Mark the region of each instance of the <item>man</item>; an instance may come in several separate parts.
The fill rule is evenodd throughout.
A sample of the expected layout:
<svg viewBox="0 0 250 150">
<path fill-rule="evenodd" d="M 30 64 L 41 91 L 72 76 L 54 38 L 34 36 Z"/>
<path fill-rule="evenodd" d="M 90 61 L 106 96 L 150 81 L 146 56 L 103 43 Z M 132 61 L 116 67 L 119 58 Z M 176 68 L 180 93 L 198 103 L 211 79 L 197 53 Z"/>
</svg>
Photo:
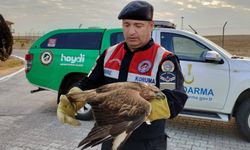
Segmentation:
<svg viewBox="0 0 250 150">
<path fill-rule="evenodd" d="M 88 76 L 88 77 L 78 82 L 76 86 L 84 90 L 96 88 L 102 85 L 110 83 L 127 81 L 132 82 L 143 82 L 156 85 L 158 87 L 163 87 L 168 84 L 169 80 L 167 80 L 169 74 L 173 75 L 173 81 L 171 81 L 175 86 L 175 90 L 165 89 L 163 91 L 166 96 L 170 111 L 170 118 L 175 117 L 182 109 L 186 101 L 187 97 L 184 92 L 183 83 L 183 77 L 178 58 L 173 54 L 155 43 L 151 37 L 151 33 L 154 27 L 153 18 L 153 6 L 145 1 L 134 1 L 126 5 L 117 18 L 122 20 L 122 25 L 125 41 L 109 48 L 98 58 L 95 66 Z M 165 119 L 160 119 L 155 121 L 153 121 L 150 126 L 145 123 L 135 130 L 122 147 L 122 150 L 166 150 L 166 136 L 164 132 L 165 126 Z M 111 150 L 112 141 L 107 141 L 102 144 L 102 150 Z"/>
<path fill-rule="evenodd" d="M 3 61 L 7 60 L 9 56 L 10 56 L 12 52 L 13 38 L 9 28 L 6 23 L 5 20 L 1 14 L 0 15 L 0 60 Z"/>
</svg>

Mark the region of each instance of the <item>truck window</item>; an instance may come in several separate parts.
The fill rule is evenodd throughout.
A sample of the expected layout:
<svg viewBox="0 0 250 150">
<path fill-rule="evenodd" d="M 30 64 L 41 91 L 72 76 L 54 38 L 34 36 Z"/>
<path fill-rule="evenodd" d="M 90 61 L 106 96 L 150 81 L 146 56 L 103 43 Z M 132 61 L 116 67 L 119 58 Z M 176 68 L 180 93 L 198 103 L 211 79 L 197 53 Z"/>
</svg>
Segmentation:
<svg viewBox="0 0 250 150">
<path fill-rule="evenodd" d="M 198 42 L 188 37 L 186 37 L 181 35 L 166 33 L 161 33 L 161 41 L 163 44 L 161 45 L 171 45 L 171 48 L 176 55 L 181 59 L 183 60 L 200 61 L 204 61 L 204 57 L 203 54 L 207 51 L 209 51 L 209 49 L 205 46 Z M 169 39 L 168 41 L 164 41 L 164 39 Z"/>
<path fill-rule="evenodd" d="M 40 46 L 42 48 L 48 48 L 53 49 L 51 48 L 62 49 L 80 49 L 95 50 L 99 50 L 101 46 L 101 42 L 103 33 L 101 32 L 85 32 L 77 33 L 73 32 L 71 33 L 62 33 L 56 34 L 46 39 Z"/>
<path fill-rule="evenodd" d="M 110 41 L 110 45 L 112 46 L 120 42 L 124 41 L 124 37 L 123 32 L 115 32 L 117 33 L 112 33 L 110 39 L 111 37 Z"/>
</svg>

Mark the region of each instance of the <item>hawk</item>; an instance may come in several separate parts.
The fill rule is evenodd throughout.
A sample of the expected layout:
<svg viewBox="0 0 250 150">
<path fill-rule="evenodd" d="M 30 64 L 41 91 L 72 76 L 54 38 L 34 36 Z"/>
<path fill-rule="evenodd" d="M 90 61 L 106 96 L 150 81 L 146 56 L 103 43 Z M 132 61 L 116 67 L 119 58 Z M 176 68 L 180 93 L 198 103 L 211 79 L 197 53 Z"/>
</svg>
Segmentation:
<svg viewBox="0 0 250 150">
<path fill-rule="evenodd" d="M 71 102 L 83 101 L 89 103 L 92 107 L 93 115 L 96 122 L 94 126 L 86 137 L 79 143 L 78 147 L 83 146 L 82 149 L 95 146 L 103 142 L 108 140 L 113 139 L 112 150 L 116 150 L 120 148 L 123 143 L 124 143 L 134 130 L 138 127 L 144 122 L 150 123 L 147 118 L 151 111 L 151 106 L 150 101 L 160 99 L 165 99 L 165 95 L 155 86 L 143 83 L 127 82 L 120 82 L 116 83 L 108 84 L 95 89 L 83 91 L 81 92 L 68 94 L 66 95 Z"/>
</svg>

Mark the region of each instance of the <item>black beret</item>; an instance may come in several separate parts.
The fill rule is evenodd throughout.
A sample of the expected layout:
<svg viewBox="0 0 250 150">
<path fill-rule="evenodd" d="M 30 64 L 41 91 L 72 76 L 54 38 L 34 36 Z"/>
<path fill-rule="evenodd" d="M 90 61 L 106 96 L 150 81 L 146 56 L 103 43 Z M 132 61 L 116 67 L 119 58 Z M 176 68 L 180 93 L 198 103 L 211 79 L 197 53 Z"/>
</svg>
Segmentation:
<svg viewBox="0 0 250 150">
<path fill-rule="evenodd" d="M 128 19 L 137 20 L 152 21 L 153 17 L 153 6 L 147 2 L 145 1 L 133 1 L 129 3 L 123 8 L 118 17 L 118 19 Z"/>
</svg>

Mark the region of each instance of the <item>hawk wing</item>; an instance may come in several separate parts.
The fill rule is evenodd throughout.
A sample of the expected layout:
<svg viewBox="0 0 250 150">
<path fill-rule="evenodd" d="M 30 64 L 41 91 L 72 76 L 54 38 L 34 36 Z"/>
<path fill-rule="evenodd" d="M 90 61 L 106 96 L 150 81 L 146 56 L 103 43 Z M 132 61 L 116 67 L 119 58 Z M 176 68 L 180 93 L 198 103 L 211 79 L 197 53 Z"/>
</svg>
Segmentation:
<svg viewBox="0 0 250 150">
<path fill-rule="evenodd" d="M 67 98 L 72 102 L 82 101 L 86 102 L 90 101 L 88 99 L 96 96 L 96 94 L 99 94 L 108 92 L 120 89 L 131 89 L 139 91 L 141 90 L 140 84 L 141 85 L 142 83 L 124 82 L 116 82 L 118 83 L 113 83 L 104 85 L 95 89 L 90 90 L 86 90 L 79 92 L 74 92 L 66 94 Z M 101 98 L 100 100 L 102 100 Z"/>
<path fill-rule="evenodd" d="M 116 90 L 119 89 L 130 89 L 139 90 L 137 91 L 141 90 L 141 89 L 140 85 L 145 83 L 128 82 L 117 82 L 115 83 L 107 84 L 97 88 L 96 91 L 98 93 L 108 92 L 113 90 L 116 89 Z"/>
<path fill-rule="evenodd" d="M 95 125 L 90 132 L 87 137 L 80 142 L 78 146 L 83 146 L 82 150 L 83 149 L 92 146 L 92 147 L 105 141 L 110 139 L 114 139 L 112 149 L 116 149 L 119 148 L 134 130 L 145 121 L 145 117 L 148 116 L 151 110 L 151 106 L 150 103 L 140 96 L 139 91 L 131 89 L 113 89 L 112 91 L 101 93 L 95 97 L 88 99 L 88 102 L 92 107 L 93 114 L 96 121 Z"/>
</svg>

